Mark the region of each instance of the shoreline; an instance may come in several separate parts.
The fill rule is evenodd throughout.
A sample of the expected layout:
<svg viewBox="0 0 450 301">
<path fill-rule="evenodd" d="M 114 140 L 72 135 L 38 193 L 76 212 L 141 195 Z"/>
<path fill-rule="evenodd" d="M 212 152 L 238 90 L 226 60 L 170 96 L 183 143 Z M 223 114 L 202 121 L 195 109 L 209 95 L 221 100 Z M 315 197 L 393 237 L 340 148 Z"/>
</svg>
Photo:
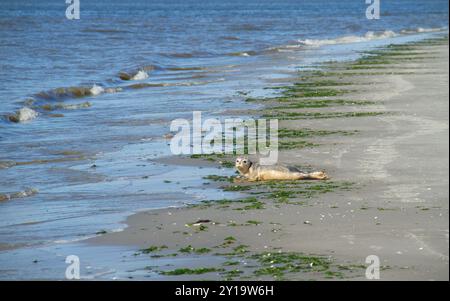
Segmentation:
<svg viewBox="0 0 450 301">
<path fill-rule="evenodd" d="M 396 137 L 397 132 L 373 133 L 377 130 L 383 132 L 380 124 L 409 123 L 429 126 L 428 134 L 448 132 L 448 120 L 419 119 L 416 112 L 405 112 L 410 103 L 403 95 L 417 91 L 418 81 L 433 87 L 435 72 L 423 74 L 423 68 L 435 68 L 448 78 L 447 64 L 436 64 L 436 58 L 424 58 L 399 68 L 411 67 L 418 71 L 413 74 L 403 74 L 396 65 L 387 67 L 391 74 L 388 80 L 378 75 L 371 75 L 373 64 L 366 69 L 357 69 L 368 74 L 365 78 L 352 76 L 351 86 L 346 84 L 349 63 L 338 65 L 343 70 L 340 76 L 334 76 L 320 93 L 332 93 L 328 86 L 334 81 L 334 88 L 364 87 L 363 93 L 353 91 L 345 94 L 342 98 L 372 100 L 361 105 L 387 114 L 353 117 L 292 120 L 281 121 L 280 127 L 311 125 L 319 119 L 322 132 L 337 127 L 345 133 L 357 128 L 358 134 L 345 134 L 331 145 L 334 134 L 316 136 L 314 139 L 329 143 L 321 146 L 300 149 L 307 160 L 296 158 L 291 149 L 280 151 L 280 162 L 300 165 L 311 164 L 330 173 L 332 185 L 325 187 L 323 193 L 311 194 L 312 203 L 297 195 L 304 196 L 308 189 L 291 193 L 283 183 L 283 190 L 271 190 L 270 198 L 246 200 L 203 204 L 182 208 L 151 210 L 130 216 L 127 220 L 128 227 L 121 233 L 103 235 L 87 241 L 95 245 L 120 245 L 135 246 L 141 250 L 138 256 L 162 257 L 191 258 L 195 264 L 178 267 L 174 270 L 162 267 L 159 273 L 170 279 L 298 279 L 339 279 L 364 280 L 365 256 L 379 253 L 384 277 L 389 280 L 448 279 L 448 250 L 439 241 L 448 241 L 448 205 L 442 197 L 449 185 L 436 185 L 441 199 L 432 203 L 408 200 L 408 192 L 413 194 L 414 188 L 390 183 L 391 171 L 386 168 L 397 160 L 398 143 L 421 136 L 407 131 Z M 262 273 L 262 267 L 246 268 L 251 260 L 246 254 L 260 254 L 268 251 L 283 254 L 279 251 L 314 256 L 315 261 L 331 256 L 334 260 L 321 271 L 307 271 L 287 272 L 285 266 L 281 270 L 259 262 L 266 270 Z M 439 59 L 448 61 L 448 41 L 441 45 L 412 46 L 422 51 L 434 53 Z M 390 186 L 407 188 L 389 198 L 370 199 Z M 365 135 L 361 139 L 374 144 L 365 149 L 353 151 L 363 146 L 350 142 L 359 135 Z M 441 214 L 435 227 L 426 227 L 430 212 Z M 432 89 L 440 104 L 445 106 L 445 92 L 441 89 Z M 307 109 L 325 114 L 337 112 L 334 106 Z M 395 173 L 418 185 L 412 174 L 402 175 L 404 166 L 400 165 Z M 366 85 L 383 87 L 382 91 L 367 92 Z M 267 111 L 267 103 L 280 105 L 280 96 L 265 102 Z M 346 159 L 346 153 L 358 154 L 360 158 Z M 357 160 L 366 160 L 358 168 L 351 168 Z M 235 260 L 232 269 L 225 268 L 226 261 Z M 222 259 L 222 268 L 211 268 L 217 266 L 216 256 Z M 228 251 L 221 255 L 217 250 L 223 247 Z M 301 113 L 303 108 L 293 110 L 289 108 L 291 112 Z M 325 97 L 330 103 L 337 97 Z M 326 148 L 333 156 L 324 155 Z M 329 266 L 336 263 L 337 271 Z M 199 220 L 209 221 L 194 225 Z M 316 87 L 321 80 L 315 79 Z M 341 148 L 337 153 L 333 148 Z M 416 229 L 409 229 L 414 224 Z"/>
<path fill-rule="evenodd" d="M 410 52 L 402 56 L 379 53 L 377 59 L 356 62 L 335 64 L 327 71 L 321 71 L 320 76 L 310 75 L 301 91 L 295 90 L 289 95 L 308 92 L 314 85 L 321 95 L 334 93 L 340 95 L 311 97 L 319 106 L 298 106 L 309 102 L 301 96 L 295 108 L 285 106 L 294 104 L 280 96 L 258 101 L 265 105 L 261 115 L 274 114 L 282 104 L 296 119 L 282 119 L 280 124 L 291 137 L 286 149 L 280 151 L 280 162 L 326 170 L 332 177 L 325 188 L 321 182 L 299 184 L 307 187 L 291 187 L 283 183 L 278 187 L 237 188 L 249 197 L 237 201 L 208 202 L 183 208 L 158 209 L 138 213 L 127 218 L 128 227 L 122 232 L 104 235 L 88 240 L 90 244 L 135 246 L 140 256 L 149 256 L 155 258 L 190 258 L 195 264 L 189 268 L 183 267 L 173 270 L 164 267 L 158 272 L 168 279 L 306 279 L 350 279 L 363 280 L 366 255 L 380 254 L 382 273 L 386 280 L 448 279 L 448 248 L 444 243 L 448 236 L 448 198 L 448 169 L 439 171 L 440 178 L 427 164 L 419 167 L 423 174 L 433 175 L 428 181 L 417 179 L 412 172 L 405 174 L 411 166 L 406 157 L 400 158 L 399 154 L 410 151 L 401 144 L 421 138 L 414 146 L 427 150 L 425 135 L 440 134 L 438 141 L 431 140 L 441 151 L 434 161 L 446 160 L 444 143 L 439 144 L 442 139 L 448 139 L 448 118 L 438 113 L 449 109 L 429 112 L 413 110 L 424 105 L 421 101 L 428 99 L 427 90 L 433 93 L 439 106 L 444 106 L 449 97 L 445 87 L 448 82 L 448 69 L 439 61 L 448 61 L 448 40 L 434 43 L 417 42 L 386 51 L 391 53 L 403 51 Z M 251 260 L 248 254 L 261 254 L 265 252 L 297 254 L 318 260 L 333 257 L 323 270 L 287 272 L 287 268 L 267 267 L 261 262 L 259 267 L 246 268 Z M 437 200 L 416 200 L 410 195 L 425 187 L 425 191 L 435 191 Z M 295 138 L 309 136 L 321 144 L 307 148 Z M 352 112 L 382 112 L 378 114 L 343 116 L 335 115 L 341 111 Z M 432 55 L 414 60 L 414 49 Z M 231 257 L 238 262 L 231 270 L 223 266 Z M 222 268 L 209 270 L 210 265 L 217 266 L 217 256 L 222 260 Z M 408 97 L 420 93 L 422 98 L 411 103 Z M 337 98 L 344 98 L 353 102 L 348 104 L 336 103 Z M 393 59 L 394 63 L 379 63 L 380 57 Z M 305 114 L 305 110 L 330 116 L 315 115 Z M 424 161 L 427 152 L 416 154 Z M 444 89 L 436 89 L 435 85 L 443 82 Z M 229 182 L 218 180 L 221 185 L 229 187 Z M 205 219 L 210 221 L 193 225 L 196 221 Z M 319 191 L 309 195 L 312 186 Z M 219 256 L 221 247 L 228 251 Z M 341 94 L 333 91 L 352 90 Z M 435 224 L 428 226 L 431 216 Z M 394 61 L 404 58 L 400 65 Z M 316 102 L 325 99 L 325 105 Z M 304 128 L 316 128 L 308 132 Z M 437 82 L 436 75 L 443 77 Z M 261 273 L 262 266 L 267 273 Z M 340 129 L 336 134 L 331 130 Z M 230 185 L 243 187 L 248 185 Z"/>
<path fill-rule="evenodd" d="M 448 127 L 447 106 L 435 92 L 448 87 L 441 64 L 446 61 L 438 49 L 443 42 L 432 38 L 448 35 L 448 3 L 438 0 L 423 4 L 395 2 L 380 7 L 351 1 L 287 1 L 276 2 L 244 1 L 201 3 L 189 0 L 166 3 L 139 0 L 132 2 L 84 3 L 80 9 L 43 0 L 25 5 L 8 1 L 0 18 L 4 59 L 1 77 L 0 142 L 0 280 L 69 280 L 68 266 L 79 270 L 80 280 L 329 280 L 364 279 L 367 253 L 380 255 L 384 279 L 400 270 L 428 279 L 443 277 L 422 271 L 434 268 L 439 259 L 447 263 L 447 201 L 441 196 L 447 183 L 446 152 L 441 145 Z M 231 120 L 273 119 L 280 120 L 280 164 L 291 165 L 305 172 L 323 171 L 332 178 L 322 182 L 236 182 L 235 156 L 198 154 L 196 136 L 208 137 L 205 127 L 218 120 L 223 130 Z M 181 130 L 190 136 L 180 156 L 172 146 Z M 416 272 L 409 259 L 421 260 L 420 251 L 428 257 Z M 67 261 L 78 258 L 81 265 L 72 265 Z M 81 18 L 72 19 L 79 9 Z"/>
<path fill-rule="evenodd" d="M 257 201 L 211 203 L 183 208 L 158 209 L 138 213 L 127 218 L 128 227 L 120 233 L 106 234 L 87 241 L 95 245 L 125 245 L 145 249 L 139 256 L 175 256 L 182 248 L 186 251 L 178 255 L 198 258 L 197 268 L 215 262 L 209 254 L 228 237 L 234 238 L 226 249 L 239 246 L 245 254 L 279 250 L 331 256 L 345 272 L 350 269 L 356 276 L 332 270 L 308 272 L 308 277 L 315 279 L 339 278 L 364 279 L 364 258 L 373 253 L 382 253 L 381 260 L 387 279 L 448 279 L 448 250 L 438 242 L 448 240 L 448 203 L 442 202 L 442 192 L 448 194 L 448 169 L 441 171 L 441 185 L 436 185 L 439 208 L 433 208 L 432 204 L 416 201 L 407 202 L 413 189 L 407 185 L 419 185 L 412 174 L 403 174 L 405 166 L 396 164 L 399 154 L 409 151 L 400 145 L 418 136 L 412 129 L 401 131 L 400 126 L 426 125 L 428 130 L 421 135 L 439 134 L 448 140 L 448 118 L 434 114 L 417 117 L 414 106 L 419 106 L 417 99 L 410 110 L 410 102 L 405 95 L 422 91 L 418 85 L 426 83 L 430 86 L 436 85 L 435 69 L 448 80 L 448 39 L 442 46 L 418 42 L 412 47 L 433 54 L 416 60 L 415 54 L 398 56 L 384 54 L 384 60 L 364 61 L 337 64 L 317 76 L 315 71 L 305 81 L 316 83 L 291 92 L 295 95 L 313 87 L 319 96 L 301 97 L 309 106 L 293 105 L 277 96 L 265 101 L 255 100 L 267 105 L 262 115 L 282 117 L 280 128 L 287 128 L 288 141 L 280 153 L 280 162 L 296 165 L 310 164 L 317 169 L 324 169 L 331 175 L 330 186 L 319 193 L 311 195 L 307 202 L 299 196 L 308 193 L 308 187 L 300 189 L 301 193 L 292 193 L 290 186 L 277 191 L 281 196 L 271 192 L 270 199 L 256 197 Z M 272 271 L 256 276 L 258 268 L 249 269 L 249 274 L 242 269 L 198 270 L 199 279 L 221 279 L 225 276 L 234 279 L 281 279 L 284 275 L 289 279 L 301 278 L 300 272 Z M 426 213 L 442 210 L 436 229 L 422 228 L 428 221 Z M 444 82 L 444 89 L 432 89 L 441 106 L 448 112 L 445 102 L 448 97 Z M 303 142 L 295 139 L 308 136 L 322 144 L 305 148 Z M 391 183 L 390 175 L 415 182 Z M 211 221 L 197 226 L 185 226 L 205 218 Z M 289 110 L 290 114 L 280 114 L 278 110 L 266 108 L 281 105 L 283 111 Z M 416 258 L 426 259 L 426 265 L 416 264 Z M 336 101 L 340 97 L 354 102 L 348 104 Z M 380 125 L 392 127 L 379 134 Z M 417 218 L 415 228 L 410 229 L 412 217 Z M 428 166 L 422 166 L 421 170 L 433 174 Z M 380 197 L 380 192 L 391 192 L 391 196 Z M 338 114 L 342 111 L 353 112 L 353 116 Z M 170 279 L 183 278 L 182 274 L 177 276 L 165 275 Z M 406 47 L 394 52 L 413 51 Z M 317 106 L 317 97 L 326 101 Z M 446 60 L 446 64 L 436 63 L 436 59 Z M 367 91 L 367 86 L 375 90 L 381 87 L 381 91 Z M 195 278 L 185 270 L 190 280 Z M 387 63 L 386 56 L 395 63 Z M 427 154 L 419 154 L 423 161 Z M 329 133 L 338 128 L 340 133 Z M 256 209 L 255 203 L 265 208 Z M 324 76 L 330 82 L 322 83 Z M 305 186 L 318 184 L 308 182 Z M 306 133 L 304 128 L 313 128 Z M 427 269 L 438 271 L 432 274 Z M 438 156 L 442 160 L 449 156 Z M 373 143 L 367 147 L 363 143 Z M 425 94 L 420 100 L 426 100 Z M 195 252 L 202 249 L 204 253 Z"/>
</svg>

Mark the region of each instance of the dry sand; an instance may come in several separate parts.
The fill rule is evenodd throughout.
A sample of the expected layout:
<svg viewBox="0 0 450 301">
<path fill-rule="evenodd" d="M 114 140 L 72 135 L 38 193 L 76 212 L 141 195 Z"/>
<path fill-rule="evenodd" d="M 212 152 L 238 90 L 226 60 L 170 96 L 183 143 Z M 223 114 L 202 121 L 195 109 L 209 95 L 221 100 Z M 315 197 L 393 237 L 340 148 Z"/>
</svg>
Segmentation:
<svg viewBox="0 0 450 301">
<path fill-rule="evenodd" d="M 386 115 L 350 118 L 311 119 L 280 122 L 280 127 L 359 131 L 357 135 L 341 136 L 323 136 L 313 139 L 321 146 L 281 151 L 279 162 L 294 165 L 308 165 L 326 171 L 334 181 L 351 181 L 355 187 L 348 191 L 334 191 L 318 195 L 309 200 L 307 206 L 287 205 L 278 206 L 266 201 L 264 210 L 232 210 L 240 205 L 233 204 L 225 208 L 218 206 L 157 210 L 139 213 L 128 218 L 129 227 L 122 232 L 103 235 L 89 241 L 94 244 L 121 245 L 135 245 L 137 249 L 151 246 L 168 246 L 168 252 L 175 252 L 188 244 L 196 248 L 212 248 L 223 243 L 225 237 L 234 236 L 238 243 L 248 245 L 251 253 L 280 248 L 284 251 L 329 255 L 338 263 L 364 264 L 367 256 L 373 254 L 378 256 L 385 267 L 381 272 L 381 280 L 449 280 L 449 214 L 448 210 L 449 202 L 449 145 L 448 44 L 431 46 L 421 46 L 421 50 L 428 55 L 427 59 L 400 62 L 385 69 L 351 70 L 342 73 L 362 73 L 358 75 L 340 75 L 335 78 L 354 83 L 349 89 L 355 90 L 344 98 L 381 101 L 368 110 L 392 112 Z M 205 218 L 216 223 L 206 223 L 207 229 L 203 231 L 185 225 Z M 211 256 L 197 256 L 194 266 L 202 266 L 211 261 Z M 299 110 L 326 112 L 345 110 L 341 107 Z M 368 111 L 366 107 L 349 107 L 344 111 Z M 216 279 L 218 275 L 204 274 L 200 279 Z M 364 270 L 352 279 L 365 280 Z M 302 279 L 298 274 L 286 275 L 286 279 Z M 247 225 L 249 220 L 262 221 L 260 225 Z M 185 275 L 185 279 L 198 279 Z M 242 226 L 230 226 L 231 222 Z"/>
</svg>

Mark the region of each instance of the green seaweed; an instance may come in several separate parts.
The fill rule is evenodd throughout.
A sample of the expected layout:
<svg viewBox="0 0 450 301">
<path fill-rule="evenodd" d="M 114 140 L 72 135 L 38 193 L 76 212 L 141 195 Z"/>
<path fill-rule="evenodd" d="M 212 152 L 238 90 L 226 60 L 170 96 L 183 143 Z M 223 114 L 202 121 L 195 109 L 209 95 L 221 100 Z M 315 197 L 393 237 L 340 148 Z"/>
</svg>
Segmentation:
<svg viewBox="0 0 450 301">
<path fill-rule="evenodd" d="M 334 131 L 326 130 L 315 130 L 307 128 L 299 129 L 297 130 L 282 128 L 278 130 L 278 137 L 281 138 L 302 138 L 318 136 L 337 135 L 353 135 L 357 133 L 359 132 L 357 131 L 352 131 L 332 130 Z"/>
<path fill-rule="evenodd" d="M 253 225 L 259 225 L 263 223 L 264 222 L 253 220 L 249 220 L 245 222 L 248 224 Z"/>
<path fill-rule="evenodd" d="M 318 100 L 311 99 L 307 99 L 299 101 L 298 99 L 294 98 L 288 99 L 283 99 L 283 103 L 289 101 L 289 104 L 281 106 L 275 106 L 270 108 L 276 110 L 291 109 L 314 108 L 319 108 L 337 106 L 358 106 L 373 105 L 377 103 L 372 101 L 358 100 L 332 99 L 316 99 Z"/>
<path fill-rule="evenodd" d="M 146 254 L 159 251 L 164 250 L 162 249 L 167 249 L 168 247 L 164 245 L 160 246 L 150 246 L 144 249 L 141 249 L 140 251 L 145 254 Z"/>
<path fill-rule="evenodd" d="M 268 118 L 276 118 L 280 120 L 310 119 L 317 119 L 338 118 L 361 117 L 367 117 L 378 116 L 387 114 L 387 112 L 330 112 L 326 113 L 316 112 L 273 112 L 272 114 L 268 113 L 264 114 L 263 117 Z"/>
<path fill-rule="evenodd" d="M 298 149 L 302 148 L 306 148 L 318 146 L 319 145 L 308 141 L 300 140 L 295 140 L 293 141 L 279 141 L 278 144 L 278 149 L 283 150 Z"/>
<path fill-rule="evenodd" d="M 252 187 L 250 186 L 234 185 L 230 185 L 228 186 L 222 187 L 222 190 L 227 191 L 246 191 L 252 189 Z"/>
<path fill-rule="evenodd" d="M 241 263 L 238 261 L 226 261 L 221 265 L 226 266 L 233 266 L 238 265 Z"/>
</svg>

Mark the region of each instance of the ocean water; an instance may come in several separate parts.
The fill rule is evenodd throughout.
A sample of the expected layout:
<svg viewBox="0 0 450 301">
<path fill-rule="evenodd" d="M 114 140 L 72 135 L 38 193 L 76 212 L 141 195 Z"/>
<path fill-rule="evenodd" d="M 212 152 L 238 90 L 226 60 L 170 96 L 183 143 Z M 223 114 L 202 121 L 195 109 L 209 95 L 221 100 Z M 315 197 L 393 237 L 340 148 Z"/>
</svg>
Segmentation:
<svg viewBox="0 0 450 301">
<path fill-rule="evenodd" d="M 125 216 L 139 210 L 179 205 L 200 200 L 235 196 L 203 185 L 202 177 L 211 174 L 230 175 L 232 170 L 160 164 L 156 159 L 170 155 L 168 141 L 162 136 L 169 132 L 170 121 L 176 118 L 191 118 L 194 110 L 202 111 L 205 116 L 218 116 L 230 109 L 252 107 L 243 101 L 246 97 L 265 95 L 264 87 L 271 85 L 270 79 L 289 76 L 290 72 L 329 60 L 347 60 L 357 57 L 360 51 L 383 45 L 421 39 L 448 31 L 448 0 L 413 0 L 381 1 L 381 19 L 368 21 L 365 15 L 366 5 L 364 0 L 266 1 L 247 0 L 221 1 L 170 0 L 158 1 L 81 0 L 80 20 L 69 20 L 65 18 L 66 5 L 64 0 L 23 1 L 2 0 L 0 7 L 0 251 L 0 278 L 28 278 L 20 268 L 11 272 L 8 262 L 19 252 L 32 256 L 57 244 L 86 238 L 103 229 L 110 231 L 121 227 Z M 23 111 L 21 123 L 14 119 L 16 111 L 31 107 L 37 114 Z"/>
</svg>

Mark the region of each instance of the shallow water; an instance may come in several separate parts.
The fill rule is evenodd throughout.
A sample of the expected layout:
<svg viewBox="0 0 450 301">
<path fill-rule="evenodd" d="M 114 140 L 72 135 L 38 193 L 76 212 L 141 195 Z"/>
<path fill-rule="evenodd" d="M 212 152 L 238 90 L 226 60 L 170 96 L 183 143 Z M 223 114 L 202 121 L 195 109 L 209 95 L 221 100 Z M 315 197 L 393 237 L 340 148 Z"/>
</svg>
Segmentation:
<svg viewBox="0 0 450 301">
<path fill-rule="evenodd" d="M 247 97 L 265 95 L 271 79 L 289 76 L 290 72 L 310 66 L 322 61 L 354 59 L 360 51 L 391 43 L 400 43 L 432 36 L 437 31 L 448 31 L 448 1 L 383 1 L 381 20 L 370 21 L 365 18 L 364 1 L 237 1 L 150 1 L 81 1 L 81 19 L 69 21 L 64 16 L 66 7 L 64 1 L 5 1 L 0 4 L 0 125 L 0 195 L 15 195 L 19 192 L 35 189 L 39 192 L 26 197 L 11 198 L 0 202 L 0 250 L 0 271 L 8 270 L 7 261 L 20 262 L 25 258 L 13 254 L 39 255 L 43 248 L 52 248 L 54 242 L 71 241 L 91 236 L 101 230 L 120 229 L 125 216 L 137 210 L 180 205 L 198 200 L 236 196 L 231 193 L 226 194 L 203 185 L 202 177 L 210 174 L 229 175 L 234 171 L 226 169 L 168 166 L 153 160 L 171 154 L 163 135 L 169 132 L 170 121 L 176 118 L 191 118 L 194 110 L 204 111 L 204 116 L 220 116 L 221 112 L 236 108 L 248 108 L 252 105 L 241 101 Z M 7 117 L 25 106 L 33 108 L 39 114 L 35 119 L 19 123 L 10 122 Z M 13 272 L 0 273 L 1 278 L 29 278 L 29 272 L 24 265 Z M 49 271 L 49 278 L 57 277 Z"/>
</svg>

